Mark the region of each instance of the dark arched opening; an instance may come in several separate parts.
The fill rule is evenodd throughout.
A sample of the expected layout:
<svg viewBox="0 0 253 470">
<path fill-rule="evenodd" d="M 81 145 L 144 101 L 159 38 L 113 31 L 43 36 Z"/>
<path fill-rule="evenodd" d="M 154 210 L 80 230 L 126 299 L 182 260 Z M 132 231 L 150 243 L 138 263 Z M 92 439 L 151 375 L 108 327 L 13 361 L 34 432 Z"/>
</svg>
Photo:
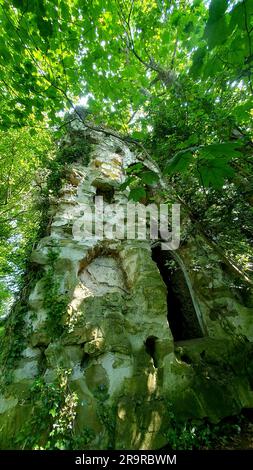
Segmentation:
<svg viewBox="0 0 253 470">
<path fill-rule="evenodd" d="M 160 245 L 152 249 L 152 258 L 156 263 L 164 282 L 167 287 L 167 302 L 168 310 L 167 317 L 170 328 L 175 341 L 185 340 L 203 337 L 203 332 L 199 322 L 198 318 L 184 274 L 179 266 L 167 251 L 161 250 Z"/>
<path fill-rule="evenodd" d="M 107 186 L 103 187 L 97 187 L 96 190 L 96 194 L 94 195 L 94 199 L 95 201 L 95 196 L 101 196 L 103 197 L 103 201 L 106 203 L 112 204 L 114 201 L 114 188 Z"/>
</svg>

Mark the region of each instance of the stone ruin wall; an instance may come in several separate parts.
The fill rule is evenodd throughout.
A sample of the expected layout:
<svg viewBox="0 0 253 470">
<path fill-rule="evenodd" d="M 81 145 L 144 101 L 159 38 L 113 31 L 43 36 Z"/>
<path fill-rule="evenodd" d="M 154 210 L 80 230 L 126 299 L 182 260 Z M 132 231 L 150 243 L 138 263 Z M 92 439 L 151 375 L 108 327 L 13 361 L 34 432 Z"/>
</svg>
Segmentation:
<svg viewBox="0 0 253 470">
<path fill-rule="evenodd" d="M 125 180 L 127 167 L 138 160 L 134 153 L 117 138 L 96 132 L 84 131 L 85 137 L 93 144 L 88 166 L 77 163 L 69 165 L 68 179 L 61 190 L 57 205 L 51 207 L 52 219 L 50 234 L 41 240 L 32 255 L 32 262 L 46 273 L 49 268 L 49 250 L 57 250 L 57 258 L 54 262 L 54 275 L 60 295 L 67 299 L 67 307 L 61 319 L 62 333 L 54 338 L 48 327 L 48 312 L 45 306 L 46 293 L 43 278 L 37 282 L 29 297 L 27 311 L 24 315 L 26 334 L 25 345 L 18 362 L 12 372 L 12 377 L 0 396 L 0 448 L 15 448 L 15 435 L 34 412 L 33 404 L 28 399 L 28 391 L 38 377 L 47 383 L 54 383 L 59 369 L 68 371 L 69 389 L 78 395 L 75 422 L 75 432 L 88 428 L 93 430 L 93 438 L 86 448 L 101 449 L 111 447 L 117 449 L 153 449 L 165 445 L 171 407 L 179 418 L 208 418 L 213 422 L 253 405 L 253 394 L 250 383 L 248 363 L 253 332 L 251 317 L 252 309 L 244 306 L 231 292 L 224 282 L 224 274 L 216 256 L 199 237 L 190 239 L 176 251 L 175 260 L 191 296 L 202 331 L 201 337 L 174 341 L 167 318 L 170 302 L 165 284 L 156 263 L 152 260 L 151 243 L 147 240 L 128 240 L 74 239 L 72 227 L 85 213 L 85 204 L 93 205 L 95 195 L 111 192 L 115 204 L 124 205 L 128 199 L 127 190 L 121 191 L 120 186 Z M 110 412 L 111 426 L 101 415 L 101 402 Z M 117 216 L 106 221 L 113 225 L 125 222 Z M 206 269 L 212 260 L 212 268 Z M 50 314 L 54 312 L 53 305 Z"/>
</svg>

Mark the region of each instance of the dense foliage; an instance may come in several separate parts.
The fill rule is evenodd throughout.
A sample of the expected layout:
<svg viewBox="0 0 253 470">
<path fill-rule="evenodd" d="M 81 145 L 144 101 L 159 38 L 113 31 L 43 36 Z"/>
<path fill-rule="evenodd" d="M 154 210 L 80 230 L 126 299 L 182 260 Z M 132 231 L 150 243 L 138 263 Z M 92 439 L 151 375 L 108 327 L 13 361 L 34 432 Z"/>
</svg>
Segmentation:
<svg viewBox="0 0 253 470">
<path fill-rule="evenodd" d="M 0 132 L 0 310 L 8 306 L 8 300 L 12 291 L 17 291 L 20 277 L 24 269 L 29 250 L 32 246 L 41 223 L 41 211 L 35 201 L 38 202 L 37 195 L 41 194 L 42 182 L 46 175 L 45 164 L 50 162 L 51 138 L 44 130 L 35 136 L 31 136 L 28 127 L 20 130 L 12 129 Z"/>
<path fill-rule="evenodd" d="M 253 6 L 252 0 L 60 0 L 0 0 L 0 125 L 1 129 L 0 156 L 0 241 L 1 274 L 2 278 L 0 302 L 8 297 L 10 291 L 16 290 L 18 276 L 24 267 L 27 249 L 34 242 L 41 214 L 34 197 L 44 191 L 44 178 L 51 169 L 51 178 L 57 168 L 53 165 L 55 140 L 63 134 L 68 122 L 62 120 L 63 113 L 68 111 L 68 119 L 75 117 L 83 121 L 87 116 L 75 105 L 85 103 L 92 116 L 92 127 L 106 125 L 117 130 L 123 138 L 131 138 L 136 144 L 136 150 L 148 152 L 163 172 L 169 193 L 176 194 L 196 227 L 222 255 L 226 263 L 241 275 L 243 280 L 249 282 L 252 265 L 250 246 L 252 239 L 252 130 Z M 139 166 L 130 177 L 134 187 L 136 199 L 143 197 L 156 178 Z"/>
</svg>

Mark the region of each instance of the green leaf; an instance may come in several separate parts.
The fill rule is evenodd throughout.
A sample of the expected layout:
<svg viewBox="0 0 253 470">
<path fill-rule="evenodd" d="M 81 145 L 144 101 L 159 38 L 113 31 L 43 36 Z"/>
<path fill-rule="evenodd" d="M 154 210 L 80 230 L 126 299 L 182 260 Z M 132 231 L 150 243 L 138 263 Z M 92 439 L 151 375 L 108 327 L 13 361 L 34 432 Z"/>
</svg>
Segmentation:
<svg viewBox="0 0 253 470">
<path fill-rule="evenodd" d="M 205 80 L 206 79 L 210 77 L 215 77 L 218 72 L 222 69 L 222 63 L 219 59 L 218 61 L 217 57 L 214 55 L 210 57 L 210 58 L 204 65 L 202 69 L 202 76 Z"/>
<path fill-rule="evenodd" d="M 55 99 L 57 95 L 57 91 L 55 87 L 53 86 L 49 86 L 51 87 L 47 89 L 46 93 L 49 98 L 54 99 Z M 53 110 L 52 111 L 53 113 Z"/>
<path fill-rule="evenodd" d="M 146 193 L 144 189 L 144 188 L 139 187 L 131 190 L 129 194 L 129 199 L 134 201 L 137 202 L 146 197 Z"/>
<path fill-rule="evenodd" d="M 25 1 L 27 0 L 12 0 L 13 5 L 17 8 L 21 9 L 25 8 L 27 2 Z"/>
<path fill-rule="evenodd" d="M 62 18 L 66 20 L 68 20 L 70 16 L 70 13 L 68 5 L 64 2 L 61 2 L 60 5 Z"/>
<path fill-rule="evenodd" d="M 128 173 L 132 173 L 137 174 L 141 171 L 142 171 L 143 167 L 143 164 L 139 162 L 140 163 L 137 163 L 133 165 L 132 165 L 126 169 L 127 174 Z"/>
<path fill-rule="evenodd" d="M 209 21 L 214 23 L 218 20 L 224 15 L 226 10 L 228 6 L 228 4 L 227 0 L 212 0 L 209 7 Z"/>
<path fill-rule="evenodd" d="M 8 49 L 2 41 L 0 44 L 0 57 L 1 57 L 7 62 L 11 61 L 12 57 Z"/>
<path fill-rule="evenodd" d="M 237 27 L 241 29 L 244 29 L 245 25 L 244 10 L 243 3 L 240 3 L 236 5 L 230 13 L 230 17 L 229 28 L 231 32 Z"/>
<path fill-rule="evenodd" d="M 218 45 L 224 44 L 227 38 L 229 32 L 227 24 L 227 21 L 225 16 L 220 17 L 216 22 L 208 21 L 208 22 L 206 26 L 204 35 L 207 39 L 208 43 L 210 49 L 212 49 Z"/>
<path fill-rule="evenodd" d="M 206 48 L 202 47 L 204 48 L 200 48 L 194 53 L 193 58 L 193 62 L 191 67 L 190 72 L 193 77 L 194 78 L 198 78 L 196 77 L 200 74 L 204 61 L 204 59 L 206 55 Z"/>
<path fill-rule="evenodd" d="M 211 144 L 200 149 L 199 152 L 199 157 L 203 158 L 207 160 L 212 159 L 222 159 L 228 161 L 233 159 L 231 158 L 236 158 L 240 156 L 239 152 L 238 151 L 242 144 L 241 142 L 227 142 L 225 143 Z"/>
<path fill-rule="evenodd" d="M 199 178 L 200 183 L 207 187 L 211 186 L 215 188 L 219 188 L 222 187 L 226 178 L 231 178 L 234 174 L 234 169 L 227 163 L 234 158 L 238 158 L 240 155 L 238 151 L 242 144 L 241 142 L 229 142 L 225 143 L 217 144 L 212 144 L 207 146 L 200 149 L 198 155 L 195 171 L 196 176 Z"/>
<path fill-rule="evenodd" d="M 57 413 L 55 409 L 56 408 L 52 408 L 51 410 L 50 408 L 49 414 L 53 417 L 55 417 Z"/>
<path fill-rule="evenodd" d="M 231 32 L 237 27 L 241 30 L 245 30 L 246 28 L 245 17 L 245 13 L 247 18 L 247 22 L 250 22 L 250 18 L 253 13 L 253 4 L 252 0 L 245 0 L 241 2 L 237 4 L 236 4 L 230 13 L 230 20 L 229 27 Z"/>
<path fill-rule="evenodd" d="M 132 182 L 136 181 L 136 177 L 134 176 L 131 176 L 127 177 L 127 178 L 124 183 L 120 185 L 120 189 L 123 190 L 125 190 Z"/>
<path fill-rule="evenodd" d="M 144 183 L 148 185 L 152 185 L 152 184 L 157 182 L 159 179 L 158 175 L 152 171 L 147 171 L 145 172 L 144 172 L 139 175 L 141 179 L 143 182 Z"/>
<path fill-rule="evenodd" d="M 206 187 L 212 186 L 213 188 L 217 189 L 221 188 L 224 184 L 225 178 L 229 178 L 234 175 L 234 171 L 232 167 L 226 164 L 223 160 L 213 159 L 211 160 L 205 160 L 199 161 L 195 171 L 196 176 L 199 178 L 200 184 L 202 184 Z"/>
<path fill-rule="evenodd" d="M 167 30 L 165 30 L 162 35 L 162 39 L 165 43 L 170 41 L 171 37 L 171 32 Z"/>
<path fill-rule="evenodd" d="M 169 175 L 173 174 L 177 172 L 184 173 L 187 169 L 189 165 L 189 164 L 193 162 L 193 159 L 192 152 L 187 149 L 179 152 L 168 162 L 165 168 L 164 173 Z"/>
<path fill-rule="evenodd" d="M 241 122 L 249 120 L 251 116 L 250 117 L 250 112 L 253 108 L 253 105 L 252 100 L 250 100 L 245 103 L 239 105 L 234 108 L 233 113 L 233 114 L 239 122 Z"/>
<path fill-rule="evenodd" d="M 136 131 L 132 133 L 131 136 L 133 139 L 142 140 L 145 136 L 145 132 L 137 131 Z"/>
<path fill-rule="evenodd" d="M 45 39 L 46 39 L 51 36 L 52 36 L 53 32 L 53 27 L 51 21 L 47 19 L 45 19 L 40 16 L 37 17 L 37 22 L 38 28 L 42 37 Z"/>
</svg>

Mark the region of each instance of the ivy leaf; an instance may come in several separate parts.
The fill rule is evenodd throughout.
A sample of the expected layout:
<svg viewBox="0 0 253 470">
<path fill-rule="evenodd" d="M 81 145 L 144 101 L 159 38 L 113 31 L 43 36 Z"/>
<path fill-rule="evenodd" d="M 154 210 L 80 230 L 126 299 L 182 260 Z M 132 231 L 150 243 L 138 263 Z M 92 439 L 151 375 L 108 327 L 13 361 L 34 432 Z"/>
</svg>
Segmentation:
<svg viewBox="0 0 253 470">
<path fill-rule="evenodd" d="M 57 413 L 55 409 L 53 407 L 51 410 L 50 408 L 49 414 L 53 417 L 55 417 Z"/>
</svg>

